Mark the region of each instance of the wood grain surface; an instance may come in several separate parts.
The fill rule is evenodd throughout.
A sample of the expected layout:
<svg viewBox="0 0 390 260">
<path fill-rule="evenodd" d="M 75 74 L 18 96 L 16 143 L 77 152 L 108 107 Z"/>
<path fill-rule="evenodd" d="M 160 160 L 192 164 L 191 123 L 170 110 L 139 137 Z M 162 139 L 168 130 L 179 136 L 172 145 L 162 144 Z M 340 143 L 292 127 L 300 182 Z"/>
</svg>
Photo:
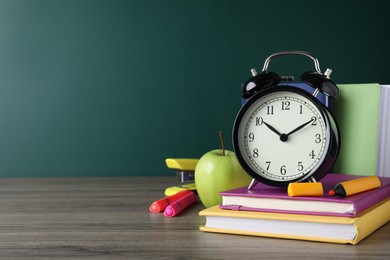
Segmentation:
<svg viewBox="0 0 390 260">
<path fill-rule="evenodd" d="M 0 259 L 241 259 L 339 259 L 390 259 L 390 223 L 384 226 L 355 246 L 281 239 L 207 233 L 199 231 L 199 225 L 204 224 L 204 218 L 198 216 L 198 212 L 204 208 L 199 202 L 175 218 L 165 217 L 161 214 L 149 213 L 148 209 L 151 202 L 164 196 L 164 188 L 177 183 L 173 177 L 115 177 L 113 178 L 59 178 L 37 179 L 0 179 Z"/>
</svg>

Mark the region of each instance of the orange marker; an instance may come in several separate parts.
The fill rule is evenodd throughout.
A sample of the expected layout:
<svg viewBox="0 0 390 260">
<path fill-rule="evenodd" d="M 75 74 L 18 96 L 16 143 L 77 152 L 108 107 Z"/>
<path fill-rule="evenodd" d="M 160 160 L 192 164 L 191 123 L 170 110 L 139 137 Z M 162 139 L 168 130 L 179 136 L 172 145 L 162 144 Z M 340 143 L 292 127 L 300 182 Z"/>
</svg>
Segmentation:
<svg viewBox="0 0 390 260">
<path fill-rule="evenodd" d="M 303 182 L 301 183 L 290 183 L 288 186 L 288 196 L 323 196 L 323 188 L 322 183 L 318 182 L 313 182 L 311 183 L 307 182 Z"/>
<path fill-rule="evenodd" d="M 175 216 L 191 205 L 197 201 L 197 197 L 194 192 L 190 192 L 178 200 L 174 202 L 167 207 L 164 212 L 164 216 L 170 217 L 174 217 Z"/>
<path fill-rule="evenodd" d="M 348 196 L 369 190 L 377 188 L 381 186 L 381 182 L 379 178 L 376 176 L 368 176 L 370 177 L 365 177 L 349 181 L 342 182 L 336 185 L 333 189 L 329 191 L 329 195 L 333 196 L 334 195 L 338 195 L 344 197 Z"/>
<path fill-rule="evenodd" d="M 173 203 L 181 198 L 191 192 L 190 190 L 184 190 L 175 194 L 158 200 L 152 203 L 149 208 L 150 212 L 155 213 L 161 212 L 165 210 L 167 206 Z"/>
</svg>

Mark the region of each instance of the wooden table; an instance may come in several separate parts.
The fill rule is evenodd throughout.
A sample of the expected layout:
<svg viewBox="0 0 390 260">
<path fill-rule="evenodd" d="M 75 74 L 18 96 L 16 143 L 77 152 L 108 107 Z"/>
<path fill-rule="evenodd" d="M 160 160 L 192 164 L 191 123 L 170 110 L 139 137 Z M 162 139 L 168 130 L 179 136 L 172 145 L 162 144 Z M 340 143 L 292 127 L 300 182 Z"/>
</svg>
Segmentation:
<svg viewBox="0 0 390 260">
<path fill-rule="evenodd" d="M 149 213 L 148 208 L 151 202 L 163 196 L 164 188 L 176 183 L 174 177 L 129 177 L 127 178 L 63 178 L 41 179 L 0 179 L 0 259 L 40 259 L 44 258 L 57 259 L 65 258 L 114 259 L 143 259 L 147 258 L 178 259 L 213 259 L 218 258 L 229 259 L 312 259 L 390 259 L 390 222 L 382 227 L 356 246 L 280 239 L 207 233 L 199 231 L 198 226 L 204 223 L 204 218 L 198 216 L 198 212 L 204 207 L 199 202 L 175 218 L 168 218 L 160 214 Z"/>
</svg>

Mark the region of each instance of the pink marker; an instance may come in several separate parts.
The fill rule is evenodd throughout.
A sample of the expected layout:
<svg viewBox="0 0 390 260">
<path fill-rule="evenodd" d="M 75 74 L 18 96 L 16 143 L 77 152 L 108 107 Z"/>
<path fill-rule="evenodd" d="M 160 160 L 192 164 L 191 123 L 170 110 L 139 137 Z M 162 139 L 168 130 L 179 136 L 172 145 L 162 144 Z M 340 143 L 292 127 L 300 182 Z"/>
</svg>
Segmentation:
<svg viewBox="0 0 390 260">
<path fill-rule="evenodd" d="M 173 217 L 177 215 L 185 209 L 197 201 L 197 197 L 194 192 L 191 192 L 174 202 L 168 206 L 166 208 L 164 212 L 164 216 L 171 217 Z"/>
<path fill-rule="evenodd" d="M 171 204 L 182 197 L 191 192 L 190 190 L 184 190 L 168 197 L 165 197 L 156 201 L 151 204 L 149 210 L 151 211 L 149 212 L 156 213 L 161 212 L 165 210 L 167 206 Z"/>
</svg>

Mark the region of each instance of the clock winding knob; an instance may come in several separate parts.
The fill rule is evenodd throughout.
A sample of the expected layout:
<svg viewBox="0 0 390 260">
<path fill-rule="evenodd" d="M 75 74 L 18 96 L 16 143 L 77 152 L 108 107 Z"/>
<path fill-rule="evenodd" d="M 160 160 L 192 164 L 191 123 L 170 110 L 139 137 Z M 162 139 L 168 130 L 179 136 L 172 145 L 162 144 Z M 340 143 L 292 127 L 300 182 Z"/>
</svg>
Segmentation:
<svg viewBox="0 0 390 260">
<path fill-rule="evenodd" d="M 332 72 L 331 68 L 330 70 L 328 67 L 324 73 L 325 77 L 329 79 L 330 79 L 330 76 Z"/>
<path fill-rule="evenodd" d="M 251 71 L 252 76 L 256 76 L 258 74 L 256 69 L 254 68 L 252 68 Z"/>
</svg>

